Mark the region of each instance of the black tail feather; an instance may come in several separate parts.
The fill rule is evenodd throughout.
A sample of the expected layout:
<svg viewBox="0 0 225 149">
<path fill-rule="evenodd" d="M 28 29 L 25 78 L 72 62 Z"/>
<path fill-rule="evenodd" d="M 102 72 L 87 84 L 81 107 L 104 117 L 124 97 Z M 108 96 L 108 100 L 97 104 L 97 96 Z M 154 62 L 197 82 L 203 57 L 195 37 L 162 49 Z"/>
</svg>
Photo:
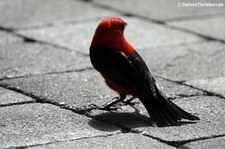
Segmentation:
<svg viewBox="0 0 225 149">
<path fill-rule="evenodd" d="M 148 98 L 141 99 L 142 103 L 143 103 L 149 114 L 153 123 L 160 127 L 161 126 L 168 126 L 176 124 L 176 123 L 182 119 L 193 120 L 200 120 L 198 117 L 191 114 L 182 109 L 175 104 L 171 101 L 165 97 L 160 94 L 156 97 L 159 99 L 152 100 Z"/>
</svg>

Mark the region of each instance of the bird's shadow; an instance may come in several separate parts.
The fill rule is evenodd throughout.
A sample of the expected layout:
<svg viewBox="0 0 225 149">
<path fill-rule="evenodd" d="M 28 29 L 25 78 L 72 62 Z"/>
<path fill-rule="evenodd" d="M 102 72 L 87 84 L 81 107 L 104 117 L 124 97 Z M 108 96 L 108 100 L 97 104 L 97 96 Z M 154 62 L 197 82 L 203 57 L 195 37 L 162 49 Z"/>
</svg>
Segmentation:
<svg viewBox="0 0 225 149">
<path fill-rule="evenodd" d="M 129 130 L 131 129 L 145 127 L 155 127 L 157 126 L 153 125 L 152 124 L 150 117 L 147 116 L 136 112 L 108 112 L 104 113 L 97 114 L 89 121 L 89 125 L 94 128 L 101 131 L 114 131 L 118 130 L 122 128 L 125 128 Z M 193 121 L 179 121 L 175 124 L 170 126 L 164 126 L 167 127 L 174 127 L 184 125 L 193 124 L 197 122 Z M 96 120 L 99 120 L 105 122 L 109 124 L 112 124 L 112 126 L 107 126 L 107 127 L 101 123 L 96 123 Z M 118 126 L 119 127 L 114 127 L 114 126 Z"/>
<path fill-rule="evenodd" d="M 103 113 L 95 115 L 89 122 L 89 125 L 92 127 L 101 131 L 111 131 L 113 130 L 109 128 L 108 130 L 103 126 L 99 123 L 96 123 L 96 120 L 99 120 L 119 127 L 114 128 L 118 130 L 125 127 L 128 128 L 134 128 L 145 127 L 150 126 L 150 120 L 147 116 L 134 113 L 122 112 L 105 112 L 107 113 Z"/>
</svg>

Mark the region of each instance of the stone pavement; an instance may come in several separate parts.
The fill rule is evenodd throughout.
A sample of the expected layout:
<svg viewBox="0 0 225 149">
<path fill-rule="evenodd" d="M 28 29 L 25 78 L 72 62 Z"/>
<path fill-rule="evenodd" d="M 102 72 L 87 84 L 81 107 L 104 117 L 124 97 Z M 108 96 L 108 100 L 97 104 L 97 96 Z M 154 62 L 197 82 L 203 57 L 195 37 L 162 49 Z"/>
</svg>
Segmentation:
<svg viewBox="0 0 225 149">
<path fill-rule="evenodd" d="M 161 0 L 144 0 L 140 1 L 136 0 L 53 0 L 0 0 L 0 140 L 0 148 L 109 148 L 205 148 L 225 148 L 225 51 L 225 5 L 225 0 L 198 0 L 199 3 L 216 3 L 222 7 L 198 6 L 186 6 L 190 0 L 172 0 L 168 2 Z M 107 88 L 100 76 L 91 66 L 88 53 L 91 40 L 95 29 L 99 21 L 104 17 L 122 17 L 128 24 L 125 33 L 126 37 L 143 57 L 165 93 L 178 105 L 202 119 L 196 123 L 181 123 L 176 126 L 158 128 L 150 126 L 148 114 L 142 105 L 138 104 L 133 107 L 124 106 L 121 111 L 113 112 L 100 110 L 103 106 L 111 102 L 113 97 L 118 96 L 114 92 Z"/>
</svg>

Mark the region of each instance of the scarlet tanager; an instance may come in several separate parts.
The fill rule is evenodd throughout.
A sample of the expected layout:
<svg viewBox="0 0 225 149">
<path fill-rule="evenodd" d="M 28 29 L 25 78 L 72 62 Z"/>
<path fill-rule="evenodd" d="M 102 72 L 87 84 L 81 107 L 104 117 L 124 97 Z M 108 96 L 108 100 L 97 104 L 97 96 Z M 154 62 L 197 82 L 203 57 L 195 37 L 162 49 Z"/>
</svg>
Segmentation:
<svg viewBox="0 0 225 149">
<path fill-rule="evenodd" d="M 183 119 L 194 120 L 199 120 L 199 118 L 187 112 L 176 105 L 161 92 L 157 86 L 154 78 L 151 74 L 148 68 L 142 58 L 128 42 L 124 37 L 124 31 L 126 24 L 122 19 L 118 18 L 104 18 L 99 24 L 94 34 L 90 48 L 90 59 L 93 66 L 102 76 L 105 80 L 106 84 L 120 95 L 120 100 L 124 100 L 126 97 L 126 95 L 131 95 L 135 97 L 139 98 L 142 103 L 147 110 L 150 116 L 152 124 L 159 126 L 164 126 L 173 125 L 183 118 Z"/>
</svg>

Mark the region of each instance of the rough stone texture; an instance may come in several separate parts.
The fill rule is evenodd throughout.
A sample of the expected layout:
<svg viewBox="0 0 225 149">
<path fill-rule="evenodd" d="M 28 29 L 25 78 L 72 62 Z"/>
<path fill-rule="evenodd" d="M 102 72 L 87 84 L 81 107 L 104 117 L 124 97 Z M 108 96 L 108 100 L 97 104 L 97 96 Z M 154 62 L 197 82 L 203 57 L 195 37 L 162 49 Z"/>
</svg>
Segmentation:
<svg viewBox="0 0 225 149">
<path fill-rule="evenodd" d="M 171 80 L 180 81 L 188 80 L 199 79 L 207 77 L 219 76 L 224 75 L 225 71 L 225 44 L 217 42 L 200 42 L 200 43 L 180 45 L 180 46 L 161 47 L 155 48 L 151 48 L 138 51 L 154 74 L 162 76 Z"/>
<path fill-rule="evenodd" d="M 34 102 L 35 100 L 29 97 L 25 96 L 22 94 L 11 91 L 0 87 L 0 106 L 10 105 L 12 104 L 19 103 L 30 102 Z"/>
<path fill-rule="evenodd" d="M 47 104 L 28 104 L 26 105 L 21 105 L 5 107 L 0 107 L 0 148 L 19 147 L 23 146 L 27 146 L 37 144 L 44 144 L 49 142 L 60 141 L 64 141 L 70 139 L 76 139 L 80 138 L 97 136 L 102 135 L 107 135 L 116 133 L 119 128 L 96 120 L 89 121 L 91 120 L 87 117 L 81 116 L 70 111 L 64 110 L 56 106 L 51 105 Z M 98 127 L 99 130 L 93 128 L 93 126 Z"/>
<path fill-rule="evenodd" d="M 220 24 L 225 24 L 225 15 L 223 16 L 210 18 L 194 20 L 185 20 L 177 22 L 169 23 L 169 25 L 170 25 L 187 30 L 203 35 L 209 37 L 216 39 L 219 39 L 225 41 L 225 28 Z M 209 26 L 206 29 L 205 25 Z M 225 10 L 225 5 L 223 9 Z"/>
<path fill-rule="evenodd" d="M 222 95 L 225 97 L 225 77 L 217 77 L 213 78 L 203 79 L 188 81 L 184 83 L 201 89 L 211 92 Z"/>
<path fill-rule="evenodd" d="M 119 134 L 111 136 L 103 137 L 98 137 L 85 139 L 70 141 L 57 143 L 46 145 L 34 147 L 31 149 L 54 149 L 69 148 L 84 149 L 82 148 L 101 149 L 119 148 L 128 149 L 149 148 L 159 149 L 164 148 L 169 149 L 173 149 L 174 147 L 169 146 L 158 141 L 152 139 L 148 137 L 144 136 L 140 134 L 135 134 L 127 133 L 125 134 Z"/>
<path fill-rule="evenodd" d="M 52 1 L 40 0 L 28 0 L 30 1 L 22 0 L 8 0 L 6 1 L 0 1 L 0 15 L 1 13 L 0 22 L 0 26 L 3 26 L 9 28 L 16 28 L 33 26 L 37 26 L 45 24 L 52 24 L 66 22 L 71 21 L 75 21 L 87 19 L 92 19 L 96 17 L 103 17 L 115 15 L 117 14 L 107 10 L 107 11 L 87 4 L 77 0 L 56 0 Z"/>
<path fill-rule="evenodd" d="M 104 82 L 99 73 L 90 69 L 89 71 L 69 73 L 65 74 L 59 74 L 49 75 L 35 76 L 27 78 L 22 78 L 6 80 L 1 81 L 0 84 L 19 89 L 24 91 L 27 93 L 32 94 L 52 102 L 55 102 L 69 106 L 76 109 L 87 108 L 93 104 L 100 106 L 106 105 L 108 103 L 112 102 L 112 98 L 118 95 L 106 86 Z M 170 95 L 170 97 L 201 94 L 202 92 L 188 88 L 183 86 L 160 80 L 160 84 L 165 85 L 164 88 L 165 93 Z M 168 90 L 167 88 L 168 85 Z"/>
<path fill-rule="evenodd" d="M 125 110 L 125 112 L 110 112 L 112 113 L 107 112 L 105 113 L 93 112 L 92 115 L 95 119 L 99 119 L 113 123 L 119 124 L 126 127 L 140 131 L 144 133 L 166 141 L 173 141 L 177 142 L 195 139 L 203 137 L 209 137 L 219 135 L 224 135 L 225 133 L 224 127 L 225 123 L 225 114 L 224 110 L 225 106 L 225 100 L 220 98 L 209 96 L 210 97 L 204 96 L 195 97 L 183 98 L 174 100 L 175 103 L 185 110 L 192 113 L 197 116 L 199 116 L 201 120 L 194 123 L 189 123 L 184 121 L 184 122 L 177 126 L 164 127 L 158 128 L 160 127 L 154 127 L 150 126 L 150 120 L 146 111 L 142 105 L 138 105 L 138 106 L 134 111 L 129 110 Z"/>
<path fill-rule="evenodd" d="M 140 16 L 146 17 L 152 19 L 163 21 L 166 21 L 172 19 L 181 19 L 189 17 L 203 16 L 208 15 L 213 15 L 221 13 L 225 13 L 225 9 L 224 8 L 225 6 L 221 7 L 178 7 L 178 3 L 182 3 L 180 2 L 187 3 L 192 3 L 195 1 L 182 0 L 184 1 L 176 0 L 171 0 L 170 2 L 166 2 L 163 0 L 158 0 L 157 2 L 152 0 L 141 0 L 143 1 L 135 0 L 122 0 L 124 1 L 116 0 L 113 1 L 109 0 L 104 0 L 106 1 L 98 0 L 94 0 L 94 2 L 100 5 L 108 7 L 118 11 L 118 10 L 122 12 L 134 14 Z M 203 2 L 220 3 L 220 2 L 225 5 L 223 0 L 213 0 L 215 1 L 207 0 L 199 0 L 195 2 L 200 2 L 205 3 Z"/>
<path fill-rule="evenodd" d="M 186 33 L 166 28 L 167 27 L 161 26 L 135 18 L 131 18 L 121 17 L 129 24 L 125 30 L 125 35 L 132 45 L 137 49 L 141 49 L 145 47 L 150 47 L 179 44 L 194 42 L 201 40 L 199 37 Z M 18 31 L 22 35 L 37 39 L 37 40 L 46 41 L 50 43 L 56 44 L 85 53 L 89 53 L 89 49 L 94 32 L 100 20 L 96 20 L 92 21 L 84 22 L 73 24 L 68 24 L 68 25 L 44 28 L 36 29 L 32 30 Z"/>
<path fill-rule="evenodd" d="M 23 41 L 22 38 L 17 37 L 10 34 L 6 32 L 2 31 L 0 31 L 0 46 L 7 44 L 10 44 L 16 42 L 22 42 Z M 1 54 L 0 57 L 1 59 Z"/>
<path fill-rule="evenodd" d="M 186 148 L 197 149 L 207 149 L 205 148 L 212 149 L 223 149 L 225 145 L 225 137 L 221 137 L 217 138 L 209 139 L 193 142 L 189 143 L 182 146 L 182 147 Z"/>
<path fill-rule="evenodd" d="M 116 0 L 112 1 L 86 0 L 0 0 L 0 109 L 0 148 L 27 148 L 31 147 L 42 148 L 124 148 L 129 142 L 128 148 L 169 148 L 168 144 L 175 146 L 184 145 L 180 148 L 217 148 L 225 146 L 223 142 L 225 134 L 225 95 L 224 90 L 225 62 L 224 25 L 225 7 L 224 0 L 201 0 L 197 2 L 222 2 L 224 7 L 178 7 L 178 2 L 190 2 L 190 0 L 172 0 L 168 2 L 161 0 L 157 1 L 149 0 Z M 120 17 L 128 23 L 124 35 L 144 59 L 164 92 L 179 106 L 202 119 L 194 124 L 186 121 L 179 122 L 177 126 L 159 128 L 150 126 L 150 118 L 145 108 L 141 103 L 128 106 L 118 105 L 118 111 L 111 112 L 100 109 L 111 101 L 117 94 L 108 88 L 101 77 L 91 66 L 88 54 L 91 41 L 95 30 L 100 20 L 108 16 Z M 200 90 L 205 90 L 215 94 L 208 94 Z M 213 40 L 206 40 L 205 36 Z M 132 102 L 141 102 L 136 99 Z M 131 134 L 123 133 L 131 131 Z"/>
<path fill-rule="evenodd" d="M 41 98 L 48 100 L 52 102 L 56 102 L 61 104 L 65 104 L 74 108 L 83 108 L 92 104 L 99 105 L 103 105 L 107 103 L 107 102 L 111 102 L 113 97 L 118 95 L 112 91 L 108 88 L 106 86 L 103 80 L 97 72 L 93 71 L 86 71 L 84 72 L 78 72 L 63 74 L 48 75 L 17 79 L 5 80 L 3 84 L 8 85 L 11 87 L 16 87 L 24 91 L 35 95 Z"/>
<path fill-rule="evenodd" d="M 89 58 L 73 52 L 64 51 L 63 49 L 55 48 L 51 46 L 39 44 L 35 44 L 15 43 L 15 44 L 0 46 L 0 79 L 3 78 L 8 78 L 21 76 L 28 75 L 45 73 L 62 71 L 71 70 L 77 70 L 86 68 L 91 66 Z"/>
<path fill-rule="evenodd" d="M 193 88 L 188 87 L 184 85 L 180 85 L 176 83 L 170 82 L 160 78 L 156 77 L 157 83 L 158 83 L 158 87 L 165 93 L 166 93 L 167 96 L 171 98 L 183 97 L 190 96 L 198 95 L 202 95 L 205 94 L 201 91 Z"/>
</svg>

